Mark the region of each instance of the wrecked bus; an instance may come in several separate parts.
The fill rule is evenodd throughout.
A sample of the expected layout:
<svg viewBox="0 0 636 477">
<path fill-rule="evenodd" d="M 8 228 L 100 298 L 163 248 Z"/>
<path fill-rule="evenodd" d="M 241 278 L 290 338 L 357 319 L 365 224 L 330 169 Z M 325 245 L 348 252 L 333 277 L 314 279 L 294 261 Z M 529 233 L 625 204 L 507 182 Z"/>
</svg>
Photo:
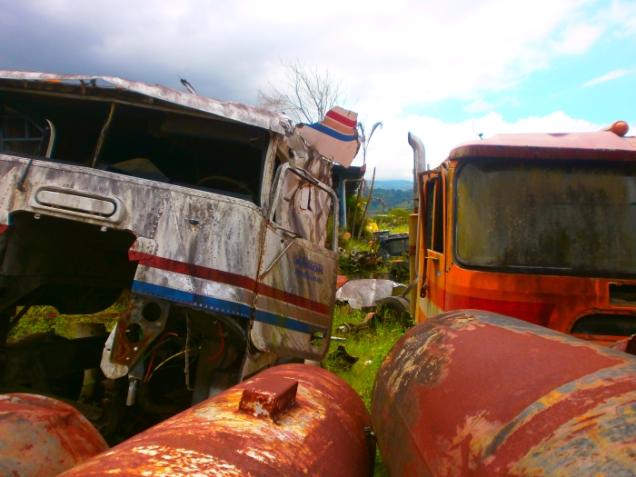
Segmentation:
<svg viewBox="0 0 636 477">
<path fill-rule="evenodd" d="M 336 280 L 338 202 L 330 186 L 332 163 L 305 142 L 284 116 L 240 104 L 219 101 L 159 86 L 113 78 L 0 71 L 0 387 L 4 390 L 35 392 L 73 401 L 106 436 L 126 436 L 238 382 L 275 362 L 321 358 L 328 347 Z M 39 334 L 14 344 L 6 338 L 31 306 L 52 305 L 60 314 L 85 315 L 102 311 L 119 300 L 124 305 L 114 328 L 107 333 L 98 327 L 71 339 Z"/>
<path fill-rule="evenodd" d="M 418 213 L 411 222 L 414 245 L 413 269 L 417 276 L 417 286 L 412 289 L 413 312 L 417 323 L 444 311 L 468 308 L 497 312 L 605 344 L 636 333 L 636 166 L 636 138 L 627 136 L 628 125 L 620 120 L 607 130 L 593 133 L 500 135 L 456 147 L 438 168 L 426 170 L 422 141 L 411 135 L 408 139 L 415 153 Z"/>
</svg>

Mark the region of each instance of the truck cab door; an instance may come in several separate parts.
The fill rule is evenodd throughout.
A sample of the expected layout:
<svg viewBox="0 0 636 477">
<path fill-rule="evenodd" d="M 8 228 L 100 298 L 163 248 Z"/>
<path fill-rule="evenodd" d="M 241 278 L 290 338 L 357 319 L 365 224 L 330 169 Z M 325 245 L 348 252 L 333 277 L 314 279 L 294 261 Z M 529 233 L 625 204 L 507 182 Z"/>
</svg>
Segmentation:
<svg viewBox="0 0 636 477">
<path fill-rule="evenodd" d="M 306 170 L 284 164 L 279 167 L 274 180 L 275 187 L 270 206 L 269 219 L 265 227 L 263 253 L 257 283 L 254 318 L 250 332 L 251 341 L 259 351 L 274 353 L 280 357 L 292 357 L 318 360 L 323 357 L 328 347 L 334 306 L 337 269 L 337 223 L 338 205 L 336 196 L 333 190 L 309 174 Z M 333 222 L 333 229 L 330 248 L 325 247 L 327 228 L 327 219 L 331 215 Z"/>
<path fill-rule="evenodd" d="M 422 182 L 424 203 L 420 208 L 421 213 L 420 222 L 422 226 L 420 250 L 420 277 L 417 321 L 428 318 L 444 311 L 445 307 L 445 284 L 446 280 L 445 261 L 445 241 L 446 237 L 445 216 L 446 193 L 445 180 L 445 175 L 438 171 L 432 171 L 424 174 Z"/>
</svg>

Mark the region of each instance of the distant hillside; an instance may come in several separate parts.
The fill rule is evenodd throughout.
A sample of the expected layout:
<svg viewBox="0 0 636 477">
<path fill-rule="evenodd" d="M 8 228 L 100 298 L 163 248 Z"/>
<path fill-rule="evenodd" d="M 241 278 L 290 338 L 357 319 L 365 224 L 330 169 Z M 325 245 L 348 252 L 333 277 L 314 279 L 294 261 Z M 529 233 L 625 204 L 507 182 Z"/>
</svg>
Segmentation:
<svg viewBox="0 0 636 477">
<path fill-rule="evenodd" d="M 369 208 L 369 212 L 371 215 L 384 213 L 391 209 L 400 208 L 411 209 L 413 205 L 413 200 L 412 184 L 407 181 L 376 181 L 372 201 Z M 390 188 L 385 186 L 383 182 L 401 182 L 408 183 L 408 187 L 399 189 L 401 188 L 394 187 Z"/>
<path fill-rule="evenodd" d="M 411 190 L 413 186 L 413 182 L 409 180 L 375 180 L 375 188 L 380 189 L 386 189 L 407 190 Z"/>
</svg>

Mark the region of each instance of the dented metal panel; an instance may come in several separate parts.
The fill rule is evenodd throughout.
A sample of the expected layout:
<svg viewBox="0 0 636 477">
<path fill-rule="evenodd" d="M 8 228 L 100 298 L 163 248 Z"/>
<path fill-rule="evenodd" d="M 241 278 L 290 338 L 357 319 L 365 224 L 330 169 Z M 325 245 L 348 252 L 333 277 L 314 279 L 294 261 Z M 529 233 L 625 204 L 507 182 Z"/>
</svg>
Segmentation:
<svg viewBox="0 0 636 477">
<path fill-rule="evenodd" d="M 388 355 L 377 376 L 372 409 L 374 426 L 383 458 L 393 476 L 510 476 L 633 475 L 636 468 L 636 359 L 630 355 L 601 347 L 557 332 L 498 314 L 471 310 L 460 310 L 439 315 L 409 330 Z"/>
<path fill-rule="evenodd" d="M 309 365 L 286 365 L 267 369 L 253 378 L 138 435 L 62 475 L 66 477 L 77 476 L 125 475 L 130 476 L 275 476 L 367 476 L 371 474 L 373 455 L 367 441 L 368 414 L 360 398 L 344 381 L 325 370 Z"/>
<path fill-rule="evenodd" d="M 34 477 L 43 477 L 54 476 L 106 450 L 108 447 L 96 429 L 75 408 L 54 399 L 40 395 L 15 393 L 0 395 L 0 475 L 5 476 Z"/>
<path fill-rule="evenodd" d="M 260 252 L 260 230 L 264 225 L 264 219 L 258 207 L 246 201 L 229 197 L 78 166 L 57 164 L 36 160 L 31 164 L 24 192 L 17 192 L 16 182 L 28 160 L 0 155 L 0 173 L 4 178 L 2 184 L 3 212 L 7 224 L 8 215 L 17 211 L 42 213 L 37 197 L 41 190 L 51 184 L 72 184 L 77 197 L 111 197 L 112 203 L 119 204 L 120 218 L 116 228 L 130 231 L 141 241 L 153 241 L 157 248 L 140 250 L 134 243 L 128 258 L 139 263 L 133 284 L 132 291 L 199 307 L 224 311 L 235 310 L 234 302 L 246 308 L 242 316 L 249 317 L 249 309 L 252 303 Z M 110 217 L 71 210 L 67 207 L 52 207 L 48 205 L 47 215 L 71 219 L 81 217 L 83 221 L 108 227 L 113 227 Z"/>
<path fill-rule="evenodd" d="M 310 359 L 321 359 L 328 346 L 332 312 L 335 301 L 335 283 L 337 271 L 337 254 L 301 238 L 287 237 L 273 226 L 267 225 L 263 257 L 263 263 L 272 265 L 269 269 L 262 272 L 259 278 L 258 293 L 255 303 L 255 314 L 256 320 L 251 331 L 251 336 L 255 345 L 263 351 L 270 351 L 285 356 L 300 356 Z M 312 341 L 312 333 L 320 332 L 323 339 Z"/>
</svg>

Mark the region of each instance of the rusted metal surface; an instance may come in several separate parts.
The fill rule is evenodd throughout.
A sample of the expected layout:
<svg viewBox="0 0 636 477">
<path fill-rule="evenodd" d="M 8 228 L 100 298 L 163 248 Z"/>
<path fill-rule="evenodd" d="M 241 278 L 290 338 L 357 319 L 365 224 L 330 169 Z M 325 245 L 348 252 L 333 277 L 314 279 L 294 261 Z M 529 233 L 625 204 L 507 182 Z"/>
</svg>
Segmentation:
<svg viewBox="0 0 636 477">
<path fill-rule="evenodd" d="M 457 147 L 450 152 L 449 159 L 488 157 L 547 159 L 618 160 L 636 160 L 636 137 L 624 137 L 611 130 L 597 132 L 552 134 L 548 133 L 526 134 L 503 134 L 477 141 L 467 143 Z"/>
<path fill-rule="evenodd" d="M 239 405 L 240 410 L 255 417 L 261 417 L 265 416 L 270 417 L 274 422 L 286 410 L 290 408 L 295 404 L 298 385 L 298 381 L 286 378 L 270 378 L 267 382 L 262 381 L 253 386 L 246 387 L 243 392 Z"/>
<path fill-rule="evenodd" d="M 605 348 L 532 324 L 493 313 L 470 310 L 460 310 L 443 314 L 424 322 L 409 330 L 388 355 L 378 374 L 374 391 L 372 415 L 380 449 L 392 476 L 557 476 L 636 475 L 636 359 L 631 355 Z"/>
<path fill-rule="evenodd" d="M 253 378 L 140 434 L 62 475 L 66 477 L 119 475 L 134 476 L 278 476 L 369 476 L 371 471 L 371 456 L 367 446 L 365 427 L 369 425 L 369 417 L 360 398 L 344 381 L 325 370 L 309 365 L 283 365 L 266 370 Z M 276 423 L 267 417 L 255 417 L 238 409 L 245 391 L 261 389 L 261 393 L 284 396 L 285 381 L 298 384 L 295 404 L 280 413 Z"/>
<path fill-rule="evenodd" d="M 636 355 L 636 335 L 629 336 L 630 337 L 616 341 L 617 342 L 612 343 L 611 348 L 619 350 L 625 352 L 629 354 Z"/>
<path fill-rule="evenodd" d="M 98 432 L 75 408 L 56 400 L 39 395 L 15 393 L 0 395 L 0 475 L 10 477 L 41 477 L 54 476 L 106 450 L 108 447 Z"/>
</svg>

